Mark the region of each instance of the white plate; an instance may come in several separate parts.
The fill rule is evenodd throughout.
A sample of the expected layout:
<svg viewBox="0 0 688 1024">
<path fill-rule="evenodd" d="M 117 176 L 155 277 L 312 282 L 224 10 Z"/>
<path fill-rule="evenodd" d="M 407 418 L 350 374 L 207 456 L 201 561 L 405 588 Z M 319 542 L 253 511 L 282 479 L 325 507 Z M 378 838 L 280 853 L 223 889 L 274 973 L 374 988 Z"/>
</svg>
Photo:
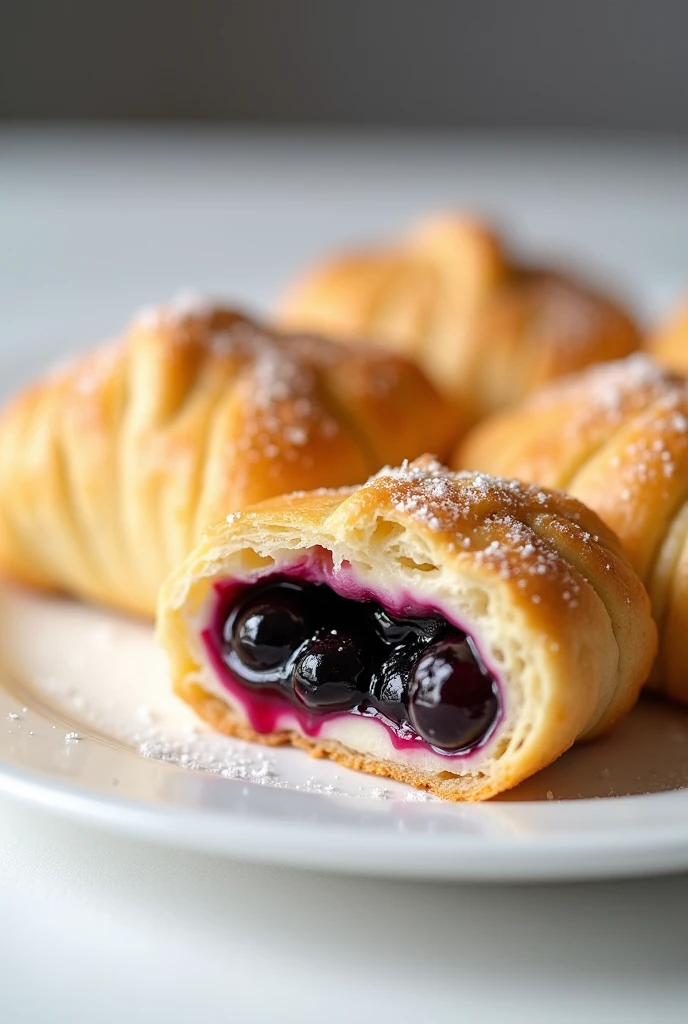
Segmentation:
<svg viewBox="0 0 688 1024">
<path fill-rule="evenodd" d="M 268 306 L 301 263 L 334 245 L 388 235 L 428 207 L 476 206 L 506 218 L 534 254 L 562 253 L 632 289 L 632 297 L 647 309 L 661 309 L 685 283 L 688 249 L 685 153 L 675 148 L 601 147 L 585 142 L 494 143 L 488 139 L 394 141 L 385 135 L 318 145 L 289 136 L 269 141 L 236 136 L 199 148 L 196 134 L 173 150 L 146 135 L 124 144 L 119 135 L 85 143 L 64 133 L 5 146 L 0 207 L 4 246 L 0 244 L 0 390 L 6 394 L 48 360 L 119 327 L 136 306 L 194 283 L 221 294 L 230 289 L 244 304 Z M 163 753 L 156 730 L 174 738 L 164 756 L 181 758 L 191 715 L 168 694 L 163 668 L 148 630 L 65 602 L 51 601 L 0 590 L 0 791 L 44 809 L 161 842 L 299 866 L 414 877 L 499 880 L 604 877 L 688 868 L 688 765 L 688 721 L 684 713 L 645 703 L 605 741 L 572 750 L 550 768 L 501 800 L 469 807 L 414 800 L 409 789 L 308 759 L 301 751 L 271 751 L 201 735 L 186 741 L 190 756 L 226 773 L 190 770 L 137 753 Z"/>
<path fill-rule="evenodd" d="M 678 788 L 688 785 L 688 714 L 647 701 L 607 739 L 576 748 L 503 799 L 480 805 L 448 805 L 402 786 L 361 775 L 292 750 L 270 750 L 211 734 L 197 725 L 190 711 L 168 692 L 164 661 L 149 628 L 61 599 L 40 597 L 4 586 L 0 592 L 0 791 L 51 811 L 168 844 L 282 864 L 374 874 L 442 879 L 541 880 L 620 876 L 688 868 L 688 791 Z"/>
</svg>

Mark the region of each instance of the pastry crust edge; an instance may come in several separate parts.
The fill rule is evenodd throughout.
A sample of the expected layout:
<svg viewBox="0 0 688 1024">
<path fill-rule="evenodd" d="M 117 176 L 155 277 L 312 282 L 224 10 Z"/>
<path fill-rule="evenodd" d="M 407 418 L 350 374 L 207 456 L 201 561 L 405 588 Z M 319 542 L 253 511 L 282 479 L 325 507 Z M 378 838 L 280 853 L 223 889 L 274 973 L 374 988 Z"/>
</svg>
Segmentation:
<svg viewBox="0 0 688 1024">
<path fill-rule="evenodd" d="M 206 723 L 217 732 L 242 740 L 271 747 L 286 746 L 302 749 L 313 759 L 329 759 L 346 768 L 406 784 L 417 790 L 428 791 L 442 800 L 462 803 L 484 801 L 518 785 L 523 780 L 515 776 L 511 781 L 500 775 L 498 785 L 482 773 L 434 773 L 415 769 L 397 762 L 381 759 L 355 751 L 336 740 L 309 737 L 296 730 L 280 730 L 269 733 L 257 732 L 237 716 L 229 704 L 211 694 L 195 683 L 181 682 L 175 688 L 176 694 Z"/>
</svg>

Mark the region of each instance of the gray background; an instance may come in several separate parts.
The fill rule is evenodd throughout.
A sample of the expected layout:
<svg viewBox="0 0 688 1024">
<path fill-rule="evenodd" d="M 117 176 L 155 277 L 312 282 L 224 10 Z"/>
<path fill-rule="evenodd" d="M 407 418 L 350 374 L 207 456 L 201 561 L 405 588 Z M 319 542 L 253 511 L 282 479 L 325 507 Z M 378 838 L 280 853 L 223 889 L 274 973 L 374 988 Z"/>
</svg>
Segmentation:
<svg viewBox="0 0 688 1024">
<path fill-rule="evenodd" d="M 168 119 L 417 126 L 547 128 L 635 131 L 688 135 L 688 4 L 683 0 L 479 0 L 234 0 L 120 0 L 116 3 L 80 0 L 0 0 L 0 118 L 49 118 Z"/>
</svg>

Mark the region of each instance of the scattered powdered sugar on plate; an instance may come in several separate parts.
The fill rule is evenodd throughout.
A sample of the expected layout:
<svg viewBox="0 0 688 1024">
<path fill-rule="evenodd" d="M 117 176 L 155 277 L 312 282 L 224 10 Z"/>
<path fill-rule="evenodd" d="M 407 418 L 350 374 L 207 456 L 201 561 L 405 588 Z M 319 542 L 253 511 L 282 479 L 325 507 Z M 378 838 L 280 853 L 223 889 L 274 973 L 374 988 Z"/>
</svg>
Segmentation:
<svg viewBox="0 0 688 1024">
<path fill-rule="evenodd" d="M 204 771 L 231 779 L 254 782 L 263 785 L 287 785 L 280 782 L 273 762 L 259 750 L 255 752 L 244 749 L 236 749 L 236 744 L 229 745 L 220 737 L 192 730 L 186 737 L 172 737 L 159 729 L 152 729 L 144 735 L 135 733 L 131 737 L 141 739 L 137 749 L 141 756 L 165 762 L 193 771 Z"/>
<path fill-rule="evenodd" d="M 165 762 L 188 770 L 209 772 L 227 779 L 280 789 L 379 801 L 400 797 L 388 788 L 369 784 L 354 788 L 353 779 L 347 789 L 326 780 L 310 775 L 302 781 L 284 778 L 274 757 L 257 745 L 195 729 L 185 737 L 171 737 L 162 731 L 153 729 L 138 746 L 140 756 Z M 427 793 L 420 793 L 418 799 L 436 802 L 437 798 Z M 410 800 L 407 794 L 401 798 Z"/>
</svg>

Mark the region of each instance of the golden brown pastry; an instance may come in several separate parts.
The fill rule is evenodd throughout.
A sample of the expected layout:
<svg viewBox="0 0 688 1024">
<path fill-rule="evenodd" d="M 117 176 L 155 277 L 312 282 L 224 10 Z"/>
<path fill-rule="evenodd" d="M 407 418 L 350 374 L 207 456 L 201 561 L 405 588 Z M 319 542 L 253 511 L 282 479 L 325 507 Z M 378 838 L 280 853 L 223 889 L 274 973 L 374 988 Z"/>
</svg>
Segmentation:
<svg viewBox="0 0 688 1024">
<path fill-rule="evenodd" d="M 657 640 L 647 595 L 611 531 L 586 507 L 566 496 L 479 474 L 454 474 L 428 459 L 381 471 L 360 488 L 290 495 L 256 505 L 208 530 L 199 546 L 161 589 L 157 633 L 169 656 L 176 693 L 219 731 L 270 744 L 290 743 L 353 768 L 407 782 L 451 800 L 481 800 L 513 786 L 555 759 L 578 739 L 600 734 L 631 708 L 652 664 Z"/>
<path fill-rule="evenodd" d="M 170 306 L 138 318 L 120 341 L 82 357 L 26 390 L 0 414 L 0 569 L 12 577 L 38 587 L 55 588 L 136 613 L 153 616 L 159 584 L 198 541 L 204 528 L 230 511 L 288 490 L 357 483 L 386 462 L 433 447 L 446 452 L 456 434 L 456 416 L 413 363 L 381 351 L 352 349 L 310 337 L 277 335 L 229 309 L 197 302 Z"/>
<path fill-rule="evenodd" d="M 426 220 L 389 248 L 340 256 L 308 273 L 284 298 L 277 320 L 287 328 L 322 330 L 349 340 L 371 339 L 416 358 L 436 384 L 456 400 L 470 421 L 513 404 L 551 379 L 582 368 L 591 363 L 619 358 L 634 351 L 641 341 L 635 324 L 617 304 L 577 281 L 558 273 L 525 268 L 510 261 L 494 231 L 477 220 L 459 215 L 445 215 Z"/>
<path fill-rule="evenodd" d="M 647 347 L 650 354 L 658 361 L 679 374 L 688 375 L 688 299 L 683 304 L 673 311 L 667 320 L 660 324 L 648 340 Z"/>
<path fill-rule="evenodd" d="M 461 446 L 455 460 L 457 466 L 516 476 L 524 480 L 565 490 L 592 508 L 618 534 L 633 564 L 649 590 L 660 637 L 659 653 L 651 684 L 676 699 L 688 702 L 688 381 L 671 374 L 642 354 L 596 368 L 556 383 L 520 406 L 478 426 Z"/>
</svg>

